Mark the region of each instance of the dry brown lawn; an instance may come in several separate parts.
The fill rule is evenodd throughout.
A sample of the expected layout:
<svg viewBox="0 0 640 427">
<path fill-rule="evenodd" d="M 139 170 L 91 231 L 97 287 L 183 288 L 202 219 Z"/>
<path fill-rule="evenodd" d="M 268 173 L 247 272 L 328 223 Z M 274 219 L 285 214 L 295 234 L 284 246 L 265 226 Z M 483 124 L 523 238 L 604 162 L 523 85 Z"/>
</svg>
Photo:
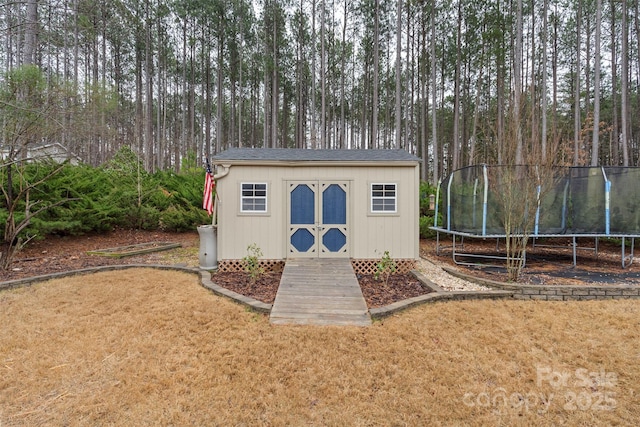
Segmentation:
<svg viewBox="0 0 640 427">
<path fill-rule="evenodd" d="M 196 275 L 147 269 L 131 269 L 61 279 L 0 293 L 0 425 L 92 425 L 336 425 L 637 425 L 640 420 L 640 301 L 583 302 L 473 301 L 440 303 L 418 307 L 366 328 L 345 327 L 271 326 L 267 317 L 249 311 L 200 287 Z"/>
</svg>

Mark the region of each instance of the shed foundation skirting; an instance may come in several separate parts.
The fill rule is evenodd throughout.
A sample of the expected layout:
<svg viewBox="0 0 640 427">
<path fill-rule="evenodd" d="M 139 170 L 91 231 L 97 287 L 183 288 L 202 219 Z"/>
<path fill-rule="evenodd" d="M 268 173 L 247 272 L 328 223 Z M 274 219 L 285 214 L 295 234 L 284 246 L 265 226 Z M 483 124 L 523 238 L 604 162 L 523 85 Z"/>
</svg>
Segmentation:
<svg viewBox="0 0 640 427">
<path fill-rule="evenodd" d="M 382 261 L 379 259 L 352 259 L 351 263 L 356 274 L 375 274 L 378 270 L 377 265 Z M 401 274 L 406 274 L 415 269 L 416 264 L 416 260 L 412 259 L 393 259 L 396 265 L 396 273 Z"/>
<path fill-rule="evenodd" d="M 218 262 L 218 272 L 232 272 L 245 271 L 244 267 L 245 263 L 241 258 L 236 260 L 222 260 Z M 284 269 L 285 261 L 283 260 L 259 260 L 260 267 L 264 269 L 264 271 L 271 272 L 280 272 Z"/>
<path fill-rule="evenodd" d="M 375 274 L 377 271 L 377 266 L 380 261 L 379 259 L 352 259 L 351 264 L 356 274 Z M 218 262 L 218 271 L 223 272 L 231 272 L 244 271 L 244 261 L 240 259 L 238 260 L 222 260 Z M 394 259 L 396 266 L 396 272 L 399 274 L 407 274 L 416 267 L 416 260 L 412 259 Z M 273 271 L 277 272 L 283 270 L 285 264 L 285 260 L 259 260 L 260 266 L 266 271 Z"/>
</svg>

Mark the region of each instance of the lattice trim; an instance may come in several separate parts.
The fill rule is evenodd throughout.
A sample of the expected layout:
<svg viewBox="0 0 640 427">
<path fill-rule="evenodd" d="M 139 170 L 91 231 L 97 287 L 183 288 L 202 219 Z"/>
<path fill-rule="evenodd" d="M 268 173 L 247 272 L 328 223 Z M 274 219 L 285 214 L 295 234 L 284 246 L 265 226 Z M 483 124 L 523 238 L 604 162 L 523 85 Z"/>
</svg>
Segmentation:
<svg viewBox="0 0 640 427">
<path fill-rule="evenodd" d="M 377 264 L 381 261 L 378 259 L 352 259 L 351 263 L 354 269 L 357 274 L 375 274 L 377 270 Z M 218 262 L 218 271 L 223 272 L 229 272 L 244 271 L 244 264 L 243 260 L 223 260 Z M 416 262 L 414 259 L 394 259 L 396 266 L 396 272 L 399 274 L 405 274 L 414 269 Z M 261 266 L 266 271 L 282 271 L 285 264 L 285 260 L 259 260 Z"/>
<path fill-rule="evenodd" d="M 378 259 L 352 259 L 351 262 L 355 272 L 358 274 L 375 274 L 377 271 L 377 264 L 381 261 Z M 401 274 L 405 274 L 414 269 L 415 267 L 416 261 L 412 259 L 394 259 L 396 266 L 396 273 Z"/>
<path fill-rule="evenodd" d="M 244 271 L 244 264 L 243 260 L 223 260 L 218 262 L 218 271 L 223 272 L 231 272 Z M 285 262 L 282 260 L 259 260 L 260 266 L 267 272 L 273 272 L 282 271 L 284 267 Z"/>
</svg>

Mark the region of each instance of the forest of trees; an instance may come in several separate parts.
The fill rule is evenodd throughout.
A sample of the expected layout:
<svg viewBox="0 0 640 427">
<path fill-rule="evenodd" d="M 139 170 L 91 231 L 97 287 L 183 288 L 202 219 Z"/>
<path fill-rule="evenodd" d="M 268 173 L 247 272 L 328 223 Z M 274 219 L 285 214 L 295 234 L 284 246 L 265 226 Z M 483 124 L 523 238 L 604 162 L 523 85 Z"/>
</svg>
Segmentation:
<svg viewBox="0 0 640 427">
<path fill-rule="evenodd" d="M 16 152 L 19 146 L 49 141 L 62 143 L 89 165 L 101 165 L 126 145 L 139 155 L 148 171 L 179 169 L 183 157 L 194 152 L 199 161 L 229 147 L 403 148 L 424 158 L 423 179 L 434 182 L 454 168 L 476 163 L 523 163 L 538 161 L 575 165 L 637 165 L 640 157 L 640 12 L 637 0 L 268 0 L 252 2 L 245 0 L 5 0 L 0 5 L 0 105 L 1 145 Z M 29 125 L 15 125 L 37 107 L 39 111 Z"/>
</svg>

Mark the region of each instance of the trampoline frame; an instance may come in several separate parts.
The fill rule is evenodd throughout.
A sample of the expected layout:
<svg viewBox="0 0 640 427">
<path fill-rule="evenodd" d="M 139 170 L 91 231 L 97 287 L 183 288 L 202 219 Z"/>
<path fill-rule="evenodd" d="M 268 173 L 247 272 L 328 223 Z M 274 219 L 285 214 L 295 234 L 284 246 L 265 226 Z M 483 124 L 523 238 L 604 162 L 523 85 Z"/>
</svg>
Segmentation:
<svg viewBox="0 0 640 427">
<path fill-rule="evenodd" d="M 474 184 L 473 196 L 475 205 L 478 199 L 482 198 L 482 221 L 481 230 L 476 233 L 453 230 L 451 223 L 451 189 L 454 173 L 450 174 L 444 188 L 447 193 L 447 206 L 442 207 L 446 210 L 446 223 L 441 228 L 437 222 L 439 207 L 440 192 L 443 185 L 442 179 L 439 181 L 436 191 L 436 201 L 434 219 L 434 224 L 430 229 L 436 231 L 436 254 L 440 254 L 441 249 L 451 247 L 453 260 L 456 264 L 472 266 L 488 266 L 492 264 L 467 262 L 462 259 L 474 258 L 483 259 L 491 262 L 497 260 L 508 260 L 506 255 L 488 255 L 459 251 L 455 240 L 460 239 L 462 248 L 464 248 L 464 238 L 496 239 L 496 251 L 498 251 L 500 239 L 506 239 L 508 235 L 497 233 L 488 233 L 487 228 L 488 200 L 488 181 L 487 164 L 477 166 L 482 166 L 483 194 L 477 194 L 478 179 Z M 551 238 L 569 238 L 573 241 L 571 245 L 573 260 L 573 266 L 577 267 L 577 250 L 592 250 L 598 256 L 598 242 L 601 237 L 608 238 L 621 239 L 621 265 L 623 269 L 628 267 L 633 263 L 634 255 L 635 238 L 640 238 L 640 234 L 624 233 L 611 233 L 610 208 L 611 182 L 607 176 L 605 168 L 600 167 L 604 185 L 604 232 L 590 233 L 549 233 L 539 232 L 540 208 L 540 186 L 538 186 L 538 204 L 535 214 L 534 228 L 528 236 L 534 248 L 536 239 Z M 580 247 L 577 242 L 577 238 L 595 238 L 595 247 Z M 442 247 L 440 243 L 440 233 L 452 236 L 452 242 L 451 246 Z M 523 260 L 523 267 L 526 263 L 526 247 L 521 258 L 515 260 Z M 626 251 L 626 239 L 631 239 L 630 252 Z M 563 207 L 562 218 L 562 228 L 566 225 L 565 212 Z M 512 237 L 523 237 L 523 234 L 513 234 Z M 565 195 L 564 205 L 566 205 L 566 188 Z M 476 219 L 474 210 L 474 224 Z"/>
<path fill-rule="evenodd" d="M 464 238 L 485 239 L 496 239 L 496 252 L 498 252 L 499 240 L 507 238 L 506 234 L 499 234 L 481 235 L 444 229 L 440 227 L 433 226 L 429 228 L 436 231 L 436 254 L 439 255 L 442 249 L 451 248 L 453 261 L 458 265 L 473 266 L 499 266 L 495 264 L 467 262 L 462 260 L 464 258 L 475 258 L 489 260 L 507 260 L 507 256 L 503 255 L 489 255 L 460 251 L 456 242 L 457 237 L 461 239 L 461 245 L 464 249 Z M 590 234 L 538 234 L 529 236 L 532 242 L 532 246 L 535 247 L 535 240 L 545 238 L 571 238 L 572 242 L 571 246 L 573 262 L 573 267 L 577 267 L 577 250 L 587 250 L 594 251 L 597 258 L 599 238 L 605 237 L 621 239 L 621 266 L 624 269 L 632 265 L 634 257 L 635 238 L 640 238 L 640 235 L 612 234 L 614 235 Z M 578 238 L 595 238 L 595 247 L 580 247 L 577 243 Z M 440 243 L 440 233 L 446 234 L 452 236 L 452 246 L 442 246 Z M 524 267 L 526 264 L 526 247 L 522 258 L 515 258 L 516 261 L 522 259 Z M 631 238 L 631 244 L 629 252 L 626 251 L 626 239 Z M 537 245 L 541 246 L 555 247 L 552 245 Z M 522 237 L 522 235 L 515 235 L 512 237 Z"/>
</svg>

